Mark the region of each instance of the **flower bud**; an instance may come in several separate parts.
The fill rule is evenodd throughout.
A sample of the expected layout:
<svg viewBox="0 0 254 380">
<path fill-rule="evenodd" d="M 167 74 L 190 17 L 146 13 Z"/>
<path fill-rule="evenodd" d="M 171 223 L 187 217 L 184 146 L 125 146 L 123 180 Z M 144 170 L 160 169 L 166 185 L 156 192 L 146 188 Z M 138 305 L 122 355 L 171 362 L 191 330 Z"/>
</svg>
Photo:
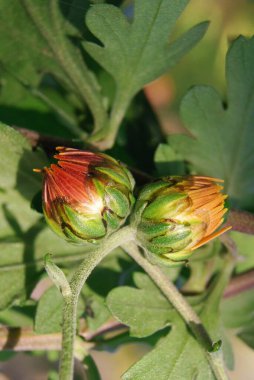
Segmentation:
<svg viewBox="0 0 254 380">
<path fill-rule="evenodd" d="M 106 236 L 116 230 L 122 225 L 129 214 L 134 201 L 132 193 L 134 185 L 134 181 L 129 171 L 122 165 L 114 159 L 107 155 L 69 148 L 57 147 L 58 154 L 53 157 L 58 160 L 57 164 L 52 164 L 49 168 L 45 167 L 42 171 L 44 175 L 43 188 L 43 209 L 46 220 L 50 227 L 60 236 L 74 243 L 82 243 L 86 242 L 95 243 L 99 241 Z"/>
<path fill-rule="evenodd" d="M 217 232 L 218 227 L 223 223 L 223 217 L 227 210 L 224 205 L 226 195 L 221 194 L 222 187 L 216 183 L 224 181 L 213 178 L 197 176 L 188 176 L 184 177 L 176 176 L 171 177 L 165 177 L 147 185 L 142 189 L 135 206 L 133 222 L 137 229 L 137 236 L 140 243 L 157 261 L 172 264 L 176 262 L 187 260 L 191 255 L 195 249 L 199 247 L 231 228 L 226 226 Z"/>
</svg>

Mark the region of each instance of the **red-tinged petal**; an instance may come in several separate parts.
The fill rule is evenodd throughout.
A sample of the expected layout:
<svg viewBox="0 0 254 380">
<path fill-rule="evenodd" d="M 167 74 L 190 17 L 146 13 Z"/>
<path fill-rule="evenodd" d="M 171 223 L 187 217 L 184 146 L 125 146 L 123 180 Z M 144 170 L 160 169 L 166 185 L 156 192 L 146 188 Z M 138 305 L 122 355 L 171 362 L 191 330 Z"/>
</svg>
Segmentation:
<svg viewBox="0 0 254 380">
<path fill-rule="evenodd" d="M 49 168 L 45 168 L 40 171 L 44 174 L 43 191 L 43 208 L 46 220 L 51 228 L 59 235 L 75 243 L 80 242 L 95 242 L 119 227 L 124 222 L 130 211 L 133 201 L 133 182 L 129 180 L 131 174 L 119 163 L 112 158 L 104 154 L 89 152 L 72 148 L 58 147 L 57 149 L 58 153 L 54 157 L 58 160 L 57 164 L 52 164 Z M 106 218 L 105 207 L 110 207 L 111 219 Z M 119 210 L 122 211 L 119 217 Z"/>
</svg>

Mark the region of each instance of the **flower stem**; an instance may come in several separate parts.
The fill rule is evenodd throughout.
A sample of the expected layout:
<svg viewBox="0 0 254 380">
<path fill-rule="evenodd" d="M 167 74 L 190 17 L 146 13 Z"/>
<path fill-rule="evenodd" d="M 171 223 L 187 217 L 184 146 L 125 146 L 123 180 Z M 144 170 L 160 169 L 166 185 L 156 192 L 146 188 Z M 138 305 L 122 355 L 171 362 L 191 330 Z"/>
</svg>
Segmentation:
<svg viewBox="0 0 254 380">
<path fill-rule="evenodd" d="M 85 254 L 85 258 L 73 275 L 70 284 L 71 293 L 64 296 L 63 318 L 62 337 L 62 349 L 60 359 L 60 363 L 59 380 L 73 380 L 74 358 L 74 346 L 77 324 L 77 307 L 79 295 L 85 282 L 94 268 L 96 267 L 105 256 L 120 245 L 128 242 L 134 238 L 134 234 L 131 227 L 127 226 L 114 233 L 97 248 L 90 252 Z"/>
<path fill-rule="evenodd" d="M 206 352 L 207 358 L 217 380 L 228 380 L 228 379 L 220 352 L 212 352 L 214 345 L 207 331 L 199 317 L 174 285 L 159 267 L 152 264 L 145 258 L 141 254 L 136 244 L 130 241 L 127 245 L 122 245 L 123 249 L 142 267 L 178 312 L 187 324 L 202 347 L 204 347 Z"/>
</svg>

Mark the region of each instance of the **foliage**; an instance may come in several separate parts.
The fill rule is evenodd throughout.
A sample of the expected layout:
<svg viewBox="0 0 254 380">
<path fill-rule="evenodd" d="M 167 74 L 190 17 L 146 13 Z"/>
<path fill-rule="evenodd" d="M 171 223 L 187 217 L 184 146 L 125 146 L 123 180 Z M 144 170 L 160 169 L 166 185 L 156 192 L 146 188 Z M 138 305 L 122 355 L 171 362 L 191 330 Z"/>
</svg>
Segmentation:
<svg viewBox="0 0 254 380">
<path fill-rule="evenodd" d="M 240 36 L 232 45 L 228 52 L 226 65 L 227 87 L 227 102 L 224 106 L 219 94 L 212 87 L 199 86 L 190 90 L 183 100 L 181 107 L 181 111 L 183 122 L 190 131 L 191 136 L 175 136 L 169 138 L 169 142 L 182 158 L 188 160 L 191 165 L 191 170 L 204 174 L 224 179 L 227 193 L 229 193 L 231 202 L 235 207 L 240 207 L 251 210 L 253 209 L 253 178 L 250 174 L 254 164 L 254 154 L 252 144 L 254 133 L 252 121 L 253 117 L 253 90 L 254 76 L 252 68 L 254 61 L 254 38 L 248 39 Z"/>
<path fill-rule="evenodd" d="M 254 37 L 238 37 L 230 41 L 226 59 L 226 91 L 217 75 L 215 61 L 220 63 L 219 77 L 224 69 L 216 49 L 219 45 L 217 31 L 211 36 L 212 25 L 201 20 L 193 14 L 193 7 L 198 8 L 197 2 L 185 0 L 134 1 L 44 0 L 0 0 L 0 286 L 0 328 L 20 328 L 20 340 L 24 331 L 32 330 L 45 341 L 47 336 L 57 336 L 62 328 L 63 299 L 59 290 L 48 282 L 44 268 L 44 256 L 49 253 L 53 255 L 54 263 L 62 269 L 67 279 L 71 279 L 79 263 L 90 254 L 90 248 L 65 242 L 47 228 L 40 205 L 42 177 L 32 169 L 47 166 L 50 161 L 49 157 L 57 145 L 110 149 L 109 154 L 130 165 L 139 188 L 153 176 L 196 174 L 225 179 L 225 191 L 229 195 L 228 204 L 233 208 L 254 212 L 254 152 L 253 148 L 254 86 Z M 89 350 L 92 345 L 101 350 L 113 350 L 131 342 L 148 344 L 152 350 L 129 369 L 125 367 L 124 380 L 161 379 L 216 379 L 203 348 L 157 286 L 121 248 L 117 248 L 96 267 L 83 288 L 79 298 L 78 311 L 79 348 L 76 353 L 89 379 L 93 380 L 101 378 Z M 172 268 L 163 268 L 164 274 L 174 283 L 198 314 L 215 343 L 221 340 L 224 359 L 228 367 L 232 369 L 234 360 L 231 345 L 226 335 L 228 329 L 254 349 L 253 298 L 253 281 L 244 287 L 236 287 L 232 293 L 223 293 L 230 276 L 226 243 L 215 240 L 196 250 L 188 264 Z M 253 235 L 230 231 L 231 246 L 235 245 L 238 256 L 233 273 L 233 285 L 253 272 Z M 250 30 L 252 24 L 246 20 L 253 10 L 254 4 L 241 2 L 243 20 Z M 155 80 L 163 74 L 170 75 L 172 87 L 161 79 L 162 88 L 157 94 Z M 192 87 L 185 95 L 182 91 L 191 82 L 206 84 Z M 9 353 L 2 351 L 0 361 L 9 360 Z M 110 329 L 117 322 L 123 324 L 112 333 Z M 27 129 L 28 138 L 21 133 L 20 126 Z M 153 98 L 148 96 L 147 85 L 154 94 Z M 57 378 L 53 366 L 49 376 Z M 208 28 L 210 42 L 205 37 Z M 167 72 L 176 64 L 174 71 Z M 224 26 L 223 36 L 228 32 Z M 212 64 L 208 62 L 213 54 Z"/>
</svg>

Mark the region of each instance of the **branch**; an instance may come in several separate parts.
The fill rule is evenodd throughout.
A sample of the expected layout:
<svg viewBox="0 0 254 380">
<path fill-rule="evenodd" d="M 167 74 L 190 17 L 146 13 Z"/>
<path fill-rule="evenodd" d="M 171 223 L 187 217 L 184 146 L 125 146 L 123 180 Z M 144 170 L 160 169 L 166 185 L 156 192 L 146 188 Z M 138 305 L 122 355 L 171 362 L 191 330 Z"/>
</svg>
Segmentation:
<svg viewBox="0 0 254 380">
<path fill-rule="evenodd" d="M 252 270 L 248 272 L 237 276 L 231 279 L 231 280 L 224 293 L 224 298 L 228 298 L 233 297 L 243 292 L 250 290 L 254 288 L 254 270 Z"/>
<path fill-rule="evenodd" d="M 31 328 L 15 328 L 1 327 L 0 330 L 0 350 L 23 351 L 46 350 L 60 350 L 61 346 L 61 334 L 49 334 L 37 335 L 33 332 Z"/>
<path fill-rule="evenodd" d="M 229 214 L 226 225 L 228 225 L 232 226 L 232 230 L 248 234 L 254 234 L 254 214 L 250 213 L 246 211 L 236 210 L 232 209 L 229 213 Z"/>
</svg>

